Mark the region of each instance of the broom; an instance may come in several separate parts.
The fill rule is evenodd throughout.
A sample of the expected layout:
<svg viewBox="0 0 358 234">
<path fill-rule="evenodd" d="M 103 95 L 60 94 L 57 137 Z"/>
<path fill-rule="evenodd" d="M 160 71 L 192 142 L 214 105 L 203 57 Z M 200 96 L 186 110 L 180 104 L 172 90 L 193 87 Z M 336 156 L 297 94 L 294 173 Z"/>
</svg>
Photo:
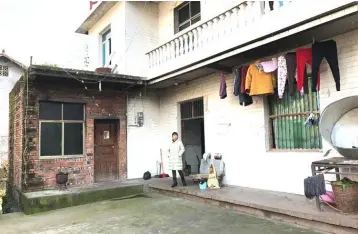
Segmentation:
<svg viewBox="0 0 358 234">
<path fill-rule="evenodd" d="M 164 172 L 163 158 L 162 155 L 162 149 L 160 149 L 161 163 L 161 167 L 162 173 L 161 178 L 165 178 L 166 176 Z"/>
</svg>

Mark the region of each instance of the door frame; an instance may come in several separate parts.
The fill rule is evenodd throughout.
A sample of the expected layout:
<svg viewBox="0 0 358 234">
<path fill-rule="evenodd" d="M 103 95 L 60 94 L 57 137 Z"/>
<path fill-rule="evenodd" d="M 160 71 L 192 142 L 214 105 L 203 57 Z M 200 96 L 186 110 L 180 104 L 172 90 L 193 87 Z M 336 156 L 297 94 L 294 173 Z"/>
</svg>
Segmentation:
<svg viewBox="0 0 358 234">
<path fill-rule="evenodd" d="M 119 160 L 120 162 L 119 155 L 119 148 L 120 140 L 119 142 L 120 126 L 120 119 L 114 118 L 96 118 L 94 119 L 94 123 L 93 134 L 94 132 L 93 139 L 94 150 L 93 167 L 93 178 L 95 183 L 98 182 L 105 182 L 103 181 L 96 181 L 95 166 L 96 168 L 96 158 L 95 160 L 96 154 L 96 125 L 100 123 L 105 124 L 114 124 L 115 126 L 116 131 L 115 138 L 115 143 L 114 152 L 116 159 L 116 163 L 117 173 L 115 177 L 116 179 L 114 180 L 118 180 L 120 176 L 119 165 Z"/>
</svg>

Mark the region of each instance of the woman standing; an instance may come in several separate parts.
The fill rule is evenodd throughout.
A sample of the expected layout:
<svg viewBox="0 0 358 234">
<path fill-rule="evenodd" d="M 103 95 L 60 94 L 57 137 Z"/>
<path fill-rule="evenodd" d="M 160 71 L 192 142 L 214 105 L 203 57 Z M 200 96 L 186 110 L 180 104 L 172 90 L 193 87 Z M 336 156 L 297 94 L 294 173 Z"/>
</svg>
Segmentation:
<svg viewBox="0 0 358 234">
<path fill-rule="evenodd" d="M 173 131 L 172 136 L 172 142 L 169 148 L 169 162 L 168 169 L 172 171 L 173 183 L 171 187 L 175 187 L 178 185 L 177 180 L 177 176 L 176 171 L 178 171 L 181 178 L 181 179 L 183 186 L 186 186 L 186 184 L 183 171 L 183 161 L 182 157 L 185 150 L 183 143 L 179 140 L 178 139 L 178 133 Z"/>
</svg>

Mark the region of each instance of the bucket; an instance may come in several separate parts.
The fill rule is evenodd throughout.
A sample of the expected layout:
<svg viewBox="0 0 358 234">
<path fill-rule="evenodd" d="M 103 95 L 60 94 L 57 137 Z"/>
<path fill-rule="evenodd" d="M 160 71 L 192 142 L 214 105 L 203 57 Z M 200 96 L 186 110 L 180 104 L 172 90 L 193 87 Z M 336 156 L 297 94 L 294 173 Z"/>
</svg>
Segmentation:
<svg viewBox="0 0 358 234">
<path fill-rule="evenodd" d="M 357 127 L 358 127 L 358 123 L 357 119 L 352 116 L 348 116 L 351 122 L 346 123 L 346 125 L 339 126 L 343 131 L 350 130 L 357 136 L 351 135 L 344 146 L 336 144 L 332 139 L 333 135 L 336 125 L 342 118 L 344 116 L 348 115 L 350 111 L 355 112 L 355 109 L 358 109 L 358 95 L 352 96 L 341 99 L 330 104 L 324 109 L 320 117 L 319 128 L 320 133 L 324 140 L 331 144 L 336 151 L 343 156 L 349 159 L 353 159 L 358 160 L 358 144 L 356 147 L 354 144 L 354 137 L 356 142 L 358 139 L 358 132 L 351 129 Z"/>
<path fill-rule="evenodd" d="M 336 182 L 332 182 L 331 184 L 335 199 L 337 208 L 338 209 L 345 213 L 354 213 L 358 212 L 358 183 L 346 184 L 345 185 L 341 184 L 337 184 Z"/>
<path fill-rule="evenodd" d="M 204 179 L 200 179 L 199 184 L 200 191 L 201 189 L 203 191 L 207 189 L 207 183 Z"/>
</svg>

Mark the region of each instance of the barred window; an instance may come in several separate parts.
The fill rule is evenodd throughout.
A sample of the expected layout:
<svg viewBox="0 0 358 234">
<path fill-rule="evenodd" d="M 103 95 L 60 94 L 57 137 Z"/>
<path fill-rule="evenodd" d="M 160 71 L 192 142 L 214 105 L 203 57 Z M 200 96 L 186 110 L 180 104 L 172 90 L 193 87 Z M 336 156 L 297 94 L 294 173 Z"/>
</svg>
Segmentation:
<svg viewBox="0 0 358 234">
<path fill-rule="evenodd" d="M 0 65 L 0 76 L 8 76 L 9 74 L 8 70 L 8 66 L 4 66 Z"/>
<path fill-rule="evenodd" d="M 307 118 L 310 113 L 314 113 L 315 115 L 319 115 L 319 100 L 317 97 L 317 93 L 311 91 L 311 81 L 309 78 L 309 93 L 302 96 L 297 92 L 291 97 L 286 89 L 282 99 L 279 99 L 276 95 L 268 97 L 269 111 L 269 115 L 271 131 L 271 140 L 273 149 L 284 149 L 288 150 L 301 149 L 306 149 L 313 150 L 322 148 L 322 140 L 319 131 L 318 126 L 309 126 L 305 125 Z"/>
</svg>

